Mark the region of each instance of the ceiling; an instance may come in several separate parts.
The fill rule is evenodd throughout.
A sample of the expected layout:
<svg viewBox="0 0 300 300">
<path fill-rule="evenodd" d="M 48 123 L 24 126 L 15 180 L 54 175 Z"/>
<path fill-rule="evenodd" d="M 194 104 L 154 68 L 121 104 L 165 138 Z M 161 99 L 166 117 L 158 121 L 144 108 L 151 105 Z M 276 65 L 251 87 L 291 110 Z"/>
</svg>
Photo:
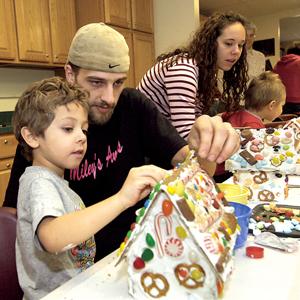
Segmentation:
<svg viewBox="0 0 300 300">
<path fill-rule="evenodd" d="M 300 9 L 300 0 L 199 0 L 201 14 L 209 16 L 215 11 L 226 11 L 230 10 L 238 12 L 250 19 L 254 16 L 266 15 L 273 14 L 286 10 Z M 300 40 L 300 16 L 297 17 L 287 18 L 280 20 L 280 36 L 281 41 L 285 41 Z"/>
</svg>

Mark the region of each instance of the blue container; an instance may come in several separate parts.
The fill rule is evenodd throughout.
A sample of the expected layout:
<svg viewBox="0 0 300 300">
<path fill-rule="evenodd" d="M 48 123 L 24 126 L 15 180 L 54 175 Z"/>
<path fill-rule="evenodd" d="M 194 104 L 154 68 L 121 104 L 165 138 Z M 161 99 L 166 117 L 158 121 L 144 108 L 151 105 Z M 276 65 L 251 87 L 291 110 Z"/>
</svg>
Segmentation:
<svg viewBox="0 0 300 300">
<path fill-rule="evenodd" d="M 236 249 L 244 246 L 246 242 L 248 234 L 249 219 L 251 214 L 251 208 L 246 205 L 239 203 L 233 202 L 229 202 L 230 206 L 234 207 L 234 213 L 237 218 L 238 223 L 240 227 L 240 233 L 237 237 L 234 249 Z"/>
</svg>

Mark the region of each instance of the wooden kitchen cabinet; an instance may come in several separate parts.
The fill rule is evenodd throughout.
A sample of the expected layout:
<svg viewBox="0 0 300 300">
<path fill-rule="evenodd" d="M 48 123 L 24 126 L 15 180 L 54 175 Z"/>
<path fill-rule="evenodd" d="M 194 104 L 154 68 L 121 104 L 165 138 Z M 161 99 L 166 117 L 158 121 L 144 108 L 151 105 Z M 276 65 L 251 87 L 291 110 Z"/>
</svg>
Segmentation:
<svg viewBox="0 0 300 300">
<path fill-rule="evenodd" d="M 131 5 L 130 0 L 104 0 L 104 2 L 105 20 L 104 18 L 105 23 L 119 26 L 127 28 L 131 28 Z"/>
<path fill-rule="evenodd" d="M 10 62 L 16 64 L 46 66 L 63 66 L 66 61 L 69 48 L 72 39 L 76 31 L 75 0 L 0 0 L 0 22 L 2 35 L 0 33 L 0 62 Z"/>
<path fill-rule="evenodd" d="M 76 14 L 76 18 L 77 28 L 79 28 L 87 24 L 91 23 L 104 22 L 105 17 L 104 16 L 104 0 L 75 0 Z"/>
<path fill-rule="evenodd" d="M 153 0 L 131 0 L 132 14 L 132 29 L 146 32 L 153 33 L 154 29 L 153 22 Z"/>
<path fill-rule="evenodd" d="M 17 55 L 16 32 L 15 21 L 14 6 L 13 1 L 9 0 L 0 0 L 0 26 L 1 30 L 0 39 L 0 59 L 3 59 L 13 61 L 17 61 Z M 5 28 L 5 30 L 2 29 Z"/>
<path fill-rule="evenodd" d="M 134 58 L 135 80 L 136 87 L 143 76 L 147 71 L 147 70 L 153 66 L 155 62 L 154 59 L 155 54 L 154 51 L 154 40 L 153 35 L 152 35 L 145 33 L 134 31 L 133 34 L 133 48 Z"/>
<path fill-rule="evenodd" d="M 75 4 L 73 0 L 49 0 L 50 26 L 52 47 L 53 64 L 65 64 L 67 58 L 70 45 L 73 38 L 75 34 L 77 29 L 76 27 Z"/>
<path fill-rule="evenodd" d="M 130 0 L 76 0 L 76 12 L 77 24 L 78 28 L 89 23 L 103 22 L 107 24 L 114 25 L 120 27 L 127 28 L 131 28 L 131 4 Z"/>
<path fill-rule="evenodd" d="M 19 57 L 20 61 L 26 61 L 50 63 L 52 60 L 51 41 L 49 23 L 49 17 L 48 0 L 15 0 L 16 23 L 17 27 L 17 32 L 19 51 Z"/>
<path fill-rule="evenodd" d="M 17 141 L 14 136 L 13 134 L 2 134 L 4 135 L 0 135 L 0 206 L 2 206 L 4 199 L 6 189 L 10 176 L 11 169 L 17 145 Z"/>
<path fill-rule="evenodd" d="M 154 47 L 153 24 L 153 0 L 76 0 L 76 19 L 78 28 L 90 23 L 99 22 L 103 22 L 108 24 L 122 34 L 125 38 L 130 50 L 130 66 L 128 78 L 125 84 L 130 87 L 136 87 L 139 81 L 144 74 L 154 63 Z"/>
</svg>

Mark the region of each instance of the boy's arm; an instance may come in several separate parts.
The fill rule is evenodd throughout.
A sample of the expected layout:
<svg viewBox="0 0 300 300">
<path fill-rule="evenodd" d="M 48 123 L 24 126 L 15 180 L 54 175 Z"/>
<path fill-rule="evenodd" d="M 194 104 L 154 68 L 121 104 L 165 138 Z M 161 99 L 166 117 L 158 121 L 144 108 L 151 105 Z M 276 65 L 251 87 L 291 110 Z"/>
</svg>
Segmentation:
<svg viewBox="0 0 300 300">
<path fill-rule="evenodd" d="M 40 242 L 47 251 L 53 253 L 58 253 L 73 247 L 88 239 L 94 234 L 110 222 L 122 212 L 129 207 L 134 205 L 138 201 L 146 196 L 151 190 L 154 185 L 163 178 L 165 174 L 165 170 L 151 165 L 131 169 L 120 191 L 113 196 L 107 199 L 85 209 L 54 218 L 55 217 L 47 217 L 42 220 L 37 229 L 37 234 Z"/>
</svg>

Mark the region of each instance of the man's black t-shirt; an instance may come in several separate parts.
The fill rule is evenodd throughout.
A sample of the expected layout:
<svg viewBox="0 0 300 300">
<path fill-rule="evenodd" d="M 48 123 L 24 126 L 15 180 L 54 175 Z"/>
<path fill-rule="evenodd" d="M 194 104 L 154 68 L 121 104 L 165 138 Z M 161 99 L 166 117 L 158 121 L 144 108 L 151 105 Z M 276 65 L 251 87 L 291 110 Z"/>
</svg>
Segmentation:
<svg viewBox="0 0 300 300">
<path fill-rule="evenodd" d="M 151 163 L 167 169 L 171 167 L 171 161 L 173 157 L 186 143 L 168 121 L 161 115 L 153 104 L 142 94 L 138 90 L 125 88 L 121 95 L 112 117 L 108 123 L 104 125 L 90 124 L 88 132 L 88 145 L 86 154 L 79 167 L 74 170 L 66 170 L 65 179 L 69 181 L 70 187 L 81 196 L 86 206 L 94 204 L 118 192 L 122 186 L 131 168 L 140 166 L 145 164 L 146 157 Z M 95 235 L 96 245 L 96 261 L 118 248 L 130 226 L 135 219 L 135 210 L 144 204 L 141 200 L 136 206 L 129 208 Z M 6 195 L 4 205 L 9 206 L 16 206 L 18 185 L 19 178 L 28 164 L 17 149 L 17 151 Z"/>
</svg>

